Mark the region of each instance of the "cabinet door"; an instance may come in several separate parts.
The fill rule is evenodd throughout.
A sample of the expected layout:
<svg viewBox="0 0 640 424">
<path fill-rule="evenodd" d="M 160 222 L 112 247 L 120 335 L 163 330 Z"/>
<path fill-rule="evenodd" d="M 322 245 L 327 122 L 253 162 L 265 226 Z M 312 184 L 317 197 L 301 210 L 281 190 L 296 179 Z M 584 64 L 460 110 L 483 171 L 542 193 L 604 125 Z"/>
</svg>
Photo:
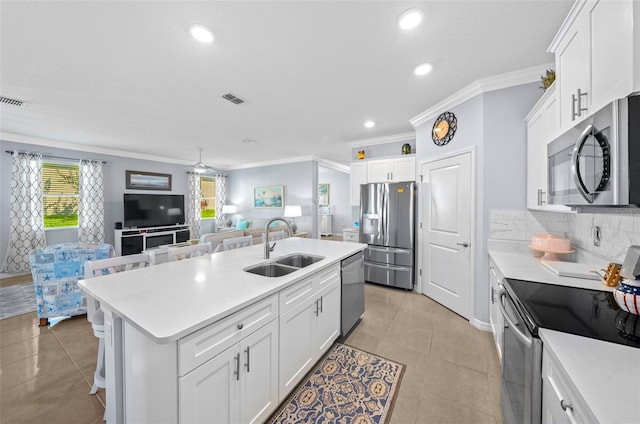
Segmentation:
<svg viewBox="0 0 640 424">
<path fill-rule="evenodd" d="M 558 393 L 549 380 L 543 380 L 543 389 L 542 412 L 542 424 L 571 424 L 569 417 L 561 407 L 561 400 Z"/>
<path fill-rule="evenodd" d="M 234 423 L 240 421 L 240 382 L 239 378 L 240 352 L 239 346 L 237 343 L 183 377 L 179 379 L 179 411 L 180 423 Z"/>
<path fill-rule="evenodd" d="M 500 301 L 498 293 L 499 289 L 498 285 L 501 279 L 493 261 L 490 261 L 489 274 L 490 272 L 490 321 L 497 350 L 500 361 L 502 362 L 503 336 L 504 330 L 504 319 L 500 311 L 499 311 L 497 302 Z"/>
<path fill-rule="evenodd" d="M 390 180 L 398 182 L 403 181 L 415 181 L 416 170 L 415 169 L 415 157 L 412 156 L 404 158 L 396 159 L 392 160 L 392 167 L 391 171 Z"/>
<path fill-rule="evenodd" d="M 317 306 L 316 297 L 307 299 L 280 316 L 279 323 L 280 327 L 279 362 L 279 393 L 280 399 L 284 399 L 311 368 L 315 361 L 315 351 L 314 347 Z"/>
<path fill-rule="evenodd" d="M 362 162 L 360 163 L 352 163 L 350 167 L 350 185 L 351 189 L 350 204 L 353 205 L 359 205 L 360 201 L 360 185 L 367 183 L 367 162 Z"/>
<path fill-rule="evenodd" d="M 581 106 L 586 108 L 590 101 L 589 84 L 590 77 L 589 64 L 589 22 L 585 14 L 579 16 L 571 27 L 560 45 L 556 54 L 556 60 L 559 89 L 560 125 L 562 130 L 566 130 L 585 118 L 589 111 L 578 113 Z M 579 96 L 578 89 L 583 95 Z"/>
<path fill-rule="evenodd" d="M 386 160 L 378 160 L 376 161 L 370 161 L 367 163 L 368 167 L 367 172 L 367 182 L 371 183 L 380 182 L 385 182 L 390 179 L 391 165 L 390 161 Z"/>
<path fill-rule="evenodd" d="M 317 319 L 317 349 L 316 354 L 318 358 L 328 349 L 340 334 L 340 316 L 341 312 L 340 308 L 341 304 L 340 279 L 337 279 L 318 293 L 319 309 Z"/>
<path fill-rule="evenodd" d="M 547 118 L 543 107 L 538 114 L 533 116 L 527 125 L 527 207 L 531 209 L 539 208 L 546 203 L 547 169 Z"/>
<path fill-rule="evenodd" d="M 600 0 L 589 10 L 591 29 L 591 106 L 593 111 L 598 110 L 615 99 L 624 97 L 633 92 L 633 5 L 631 0 L 615 1 L 606 1 Z"/>
<path fill-rule="evenodd" d="M 278 405 L 278 320 L 276 319 L 245 338 L 240 344 L 241 361 L 242 365 L 241 374 L 241 423 L 260 423 L 267 419 Z"/>
</svg>

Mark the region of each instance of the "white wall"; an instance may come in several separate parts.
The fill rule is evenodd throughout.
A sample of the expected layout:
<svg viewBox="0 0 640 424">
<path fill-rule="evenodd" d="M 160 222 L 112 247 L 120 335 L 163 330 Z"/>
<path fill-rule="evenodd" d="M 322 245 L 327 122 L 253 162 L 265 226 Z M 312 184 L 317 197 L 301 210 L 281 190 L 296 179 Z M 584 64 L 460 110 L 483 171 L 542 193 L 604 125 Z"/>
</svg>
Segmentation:
<svg viewBox="0 0 640 424">
<path fill-rule="evenodd" d="M 0 159 L 0 261 L 4 259 L 7 247 L 9 234 L 9 206 L 12 160 L 12 156 L 4 152 L 8 150 L 14 150 L 38 152 L 51 156 L 67 157 L 76 159 L 87 158 L 107 161 L 103 167 L 104 177 L 105 221 L 105 242 L 113 244 L 115 222 L 123 221 L 124 212 L 123 207 L 123 193 L 156 193 L 187 194 L 187 166 L 101 154 L 89 153 L 73 150 L 54 148 L 46 146 L 0 141 L 1 154 Z M 172 175 L 172 191 L 150 191 L 126 190 L 125 170 L 130 170 L 163 173 Z M 45 230 L 48 245 L 54 244 L 77 241 L 77 227 L 67 229 L 59 229 Z"/>
<path fill-rule="evenodd" d="M 284 205 L 298 204 L 302 206 L 302 217 L 296 218 L 297 232 L 309 232 L 310 236 L 316 238 L 317 212 L 317 175 L 318 164 L 314 161 L 298 162 L 229 171 L 228 201 L 238 206 L 238 214 L 246 218 L 271 218 L 277 216 L 283 216 L 284 208 L 254 208 L 253 197 L 254 188 L 259 186 L 284 185 Z"/>
<path fill-rule="evenodd" d="M 318 180 L 319 184 L 328 183 L 330 186 L 330 199 L 329 201 L 333 215 L 332 218 L 332 229 L 334 234 L 341 234 L 343 229 L 352 227 L 353 223 L 351 219 L 350 192 L 350 174 L 320 165 L 318 168 Z"/>
<path fill-rule="evenodd" d="M 473 300 L 471 319 L 484 323 L 489 322 L 488 275 L 488 257 L 486 242 L 490 232 L 489 210 L 499 208 L 524 209 L 526 198 L 526 128 L 523 119 L 542 94 L 536 82 L 481 94 L 449 110 L 455 114 L 458 120 L 458 127 L 454 139 L 446 146 L 438 146 L 433 143 L 431 133 L 435 117 L 416 128 L 416 158 L 419 172 L 421 163 L 446 154 L 450 154 L 474 146 L 476 163 L 476 215 L 474 219 L 476 228 L 474 265 L 473 276 Z"/>
</svg>

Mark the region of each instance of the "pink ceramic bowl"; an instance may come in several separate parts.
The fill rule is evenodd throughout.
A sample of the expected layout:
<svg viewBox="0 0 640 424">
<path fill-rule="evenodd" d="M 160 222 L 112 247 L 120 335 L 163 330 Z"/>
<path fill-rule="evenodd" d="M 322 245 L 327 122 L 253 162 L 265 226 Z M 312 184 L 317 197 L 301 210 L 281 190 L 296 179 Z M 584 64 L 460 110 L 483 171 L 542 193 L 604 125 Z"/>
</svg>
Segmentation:
<svg viewBox="0 0 640 424">
<path fill-rule="evenodd" d="M 560 252 L 567 252 L 571 251 L 571 243 L 570 239 L 566 238 L 559 237 L 549 234 L 537 234 L 532 237 L 531 246 L 534 249 L 543 251 Z"/>
</svg>

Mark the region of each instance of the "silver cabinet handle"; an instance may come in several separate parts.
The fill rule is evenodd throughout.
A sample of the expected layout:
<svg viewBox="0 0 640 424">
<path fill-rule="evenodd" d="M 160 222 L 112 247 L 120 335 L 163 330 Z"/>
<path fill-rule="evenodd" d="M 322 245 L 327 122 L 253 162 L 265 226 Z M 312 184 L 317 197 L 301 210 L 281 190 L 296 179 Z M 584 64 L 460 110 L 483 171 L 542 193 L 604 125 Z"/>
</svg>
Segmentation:
<svg viewBox="0 0 640 424">
<path fill-rule="evenodd" d="M 315 302 L 315 315 L 318 316 L 319 314 L 319 299 L 316 299 Z"/>
<path fill-rule="evenodd" d="M 561 409 L 562 407 L 563 411 L 567 411 L 567 409 L 573 411 L 573 405 L 569 403 L 564 400 L 562 400 L 560 401 Z"/>
<path fill-rule="evenodd" d="M 236 380 L 240 380 L 240 353 L 238 353 L 235 357 L 236 364 L 236 368 L 234 372 L 234 373 L 236 376 Z"/>
<path fill-rule="evenodd" d="M 462 246 L 466 248 L 467 247 L 469 247 L 469 243 L 468 242 L 465 242 L 461 243 L 456 243 L 456 245 L 458 245 Z"/>
<path fill-rule="evenodd" d="M 589 109 L 585 107 L 583 109 L 582 104 L 582 97 L 586 97 L 587 96 L 587 92 L 582 92 L 580 88 L 579 90 L 578 88 L 577 93 L 578 107 L 577 112 L 577 116 L 580 117 L 582 112 L 585 112 Z"/>
<path fill-rule="evenodd" d="M 323 313 L 323 296 L 321 296 L 320 299 L 320 313 Z"/>
<path fill-rule="evenodd" d="M 239 323 L 238 325 L 237 323 L 237 329 L 239 330 L 243 329 L 243 323 Z"/>
<path fill-rule="evenodd" d="M 496 302 L 495 297 L 496 292 L 494 287 L 491 287 L 491 303 L 494 304 Z"/>
<path fill-rule="evenodd" d="M 542 189 L 538 189 L 538 206 L 545 205 L 546 203 L 546 198 L 545 200 L 546 191 L 545 193 Z"/>
<path fill-rule="evenodd" d="M 245 364 L 247 372 L 248 374 L 250 371 L 250 346 L 247 346 L 246 351 L 245 349 L 246 357 L 246 364 Z"/>
<path fill-rule="evenodd" d="M 572 117 L 571 120 L 574 121 L 577 116 L 576 109 L 577 98 L 576 98 L 575 94 L 572 94 L 572 109 L 571 113 Z"/>
</svg>

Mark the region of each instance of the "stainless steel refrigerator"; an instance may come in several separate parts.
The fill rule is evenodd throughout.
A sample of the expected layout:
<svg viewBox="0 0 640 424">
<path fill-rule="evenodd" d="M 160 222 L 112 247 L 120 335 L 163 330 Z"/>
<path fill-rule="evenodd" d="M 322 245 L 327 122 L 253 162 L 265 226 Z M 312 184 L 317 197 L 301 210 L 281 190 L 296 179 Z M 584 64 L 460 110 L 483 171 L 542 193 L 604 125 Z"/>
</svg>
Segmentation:
<svg viewBox="0 0 640 424">
<path fill-rule="evenodd" d="M 415 247 L 416 182 L 400 182 L 398 183 L 374 183 L 361 185 L 360 202 L 360 220 L 359 241 L 369 245 L 365 252 L 365 261 L 364 265 L 365 281 L 403 288 L 408 290 L 413 289 L 414 281 Z"/>
</svg>

